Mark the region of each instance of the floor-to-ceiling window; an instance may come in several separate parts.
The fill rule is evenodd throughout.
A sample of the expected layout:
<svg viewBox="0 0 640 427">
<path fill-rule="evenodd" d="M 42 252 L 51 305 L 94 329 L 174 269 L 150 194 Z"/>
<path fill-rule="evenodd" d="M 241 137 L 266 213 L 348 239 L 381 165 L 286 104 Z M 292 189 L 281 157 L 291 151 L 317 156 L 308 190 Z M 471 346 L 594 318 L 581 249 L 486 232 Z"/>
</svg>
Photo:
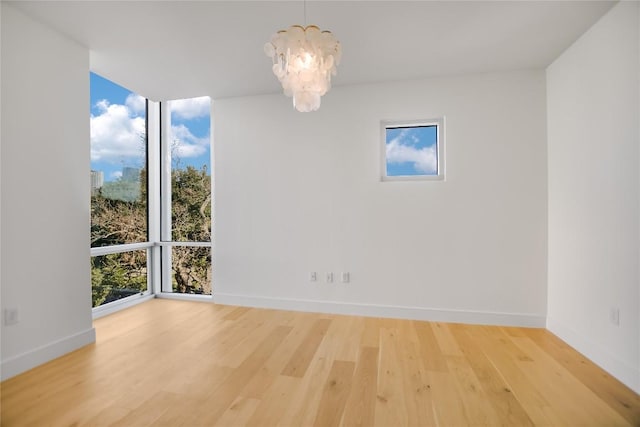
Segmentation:
<svg viewBox="0 0 640 427">
<path fill-rule="evenodd" d="M 161 103 L 162 142 L 161 147 L 161 215 L 162 264 L 162 292 L 192 294 L 211 294 L 211 164 L 210 141 L 210 97 L 200 97 L 166 102 Z"/>
<path fill-rule="evenodd" d="M 92 304 L 93 308 L 131 296 L 148 293 L 148 249 L 151 245 L 148 238 L 147 167 L 147 100 L 110 81 L 92 73 L 90 77 L 91 89 L 91 116 L 90 120 L 91 150 L 91 263 Z"/>
<path fill-rule="evenodd" d="M 148 100 L 96 74 L 91 73 L 91 257 L 93 308 L 111 306 L 154 294 L 191 294 L 208 295 L 212 294 L 211 243 L 211 186 L 210 99 L 206 97 L 156 103 Z"/>
</svg>

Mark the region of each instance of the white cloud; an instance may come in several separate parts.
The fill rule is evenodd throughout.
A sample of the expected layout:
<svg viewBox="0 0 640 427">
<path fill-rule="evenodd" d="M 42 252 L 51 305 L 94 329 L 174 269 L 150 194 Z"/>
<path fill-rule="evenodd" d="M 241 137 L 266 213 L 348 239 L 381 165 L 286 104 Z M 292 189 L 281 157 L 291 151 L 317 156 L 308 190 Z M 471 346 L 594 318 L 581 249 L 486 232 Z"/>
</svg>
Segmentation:
<svg viewBox="0 0 640 427">
<path fill-rule="evenodd" d="M 144 112 L 145 98 L 132 94 L 127 97 L 125 105 L 111 104 L 106 100 L 101 100 L 95 104 L 100 113 L 91 116 L 90 123 L 91 147 L 91 160 L 119 164 L 124 162 L 128 164 L 144 164 L 144 150 L 145 118 L 137 115 Z M 196 136 L 182 123 L 171 127 L 172 153 L 177 158 L 191 158 L 205 154 L 210 144 L 209 137 L 200 138 Z M 189 103 L 187 99 L 180 107 L 180 114 L 196 114 L 202 99 L 206 101 L 206 114 L 209 114 L 209 97 L 195 99 L 196 103 Z"/>
<path fill-rule="evenodd" d="M 131 94 L 126 97 L 125 105 L 133 112 L 139 115 L 140 114 L 145 113 L 145 109 L 146 105 L 145 102 L 145 98 L 139 95 L 135 94 Z"/>
<path fill-rule="evenodd" d="M 210 114 L 211 104 L 209 96 L 193 98 L 171 101 L 170 104 L 172 115 L 174 115 L 178 118 L 189 120 L 194 118 L 205 117 Z"/>
<path fill-rule="evenodd" d="M 418 172 L 428 174 L 433 174 L 437 173 L 437 154 L 435 144 L 429 147 L 424 147 L 419 149 L 414 146 L 419 140 L 414 135 L 409 141 L 405 132 L 401 132 L 399 136 L 391 140 L 386 146 L 386 159 L 388 163 L 401 163 L 408 162 L 413 163 L 414 169 Z"/>
<path fill-rule="evenodd" d="M 172 155 L 181 158 L 197 157 L 205 153 L 210 143 L 209 141 L 209 137 L 199 138 L 192 134 L 188 128 L 182 124 L 171 127 L 172 151 Z"/>
<path fill-rule="evenodd" d="M 122 171 L 115 171 L 110 174 L 112 179 L 118 179 L 122 177 L 123 175 Z"/>
<path fill-rule="evenodd" d="M 101 100 L 96 105 L 101 112 L 97 115 L 92 115 L 90 119 L 91 155 L 91 161 L 103 161 L 116 164 L 126 159 L 139 159 L 142 163 L 144 156 L 145 118 L 137 117 L 127 105 L 111 104 L 106 100 Z"/>
</svg>

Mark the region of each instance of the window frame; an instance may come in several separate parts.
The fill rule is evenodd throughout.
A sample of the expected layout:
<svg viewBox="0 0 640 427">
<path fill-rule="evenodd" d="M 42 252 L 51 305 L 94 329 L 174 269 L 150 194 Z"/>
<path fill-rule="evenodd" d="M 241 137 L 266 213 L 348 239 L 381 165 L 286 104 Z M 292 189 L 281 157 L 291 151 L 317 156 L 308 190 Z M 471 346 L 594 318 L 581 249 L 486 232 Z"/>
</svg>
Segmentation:
<svg viewBox="0 0 640 427">
<path fill-rule="evenodd" d="M 380 174 L 382 182 L 407 181 L 445 181 L 445 120 L 443 116 L 442 118 L 410 120 L 380 120 L 380 144 L 381 148 L 380 155 Z M 425 174 L 421 175 L 403 175 L 391 176 L 387 175 L 387 164 L 386 151 L 387 143 L 386 138 L 388 129 L 407 128 L 429 127 L 436 126 L 437 174 L 429 175 Z"/>
</svg>

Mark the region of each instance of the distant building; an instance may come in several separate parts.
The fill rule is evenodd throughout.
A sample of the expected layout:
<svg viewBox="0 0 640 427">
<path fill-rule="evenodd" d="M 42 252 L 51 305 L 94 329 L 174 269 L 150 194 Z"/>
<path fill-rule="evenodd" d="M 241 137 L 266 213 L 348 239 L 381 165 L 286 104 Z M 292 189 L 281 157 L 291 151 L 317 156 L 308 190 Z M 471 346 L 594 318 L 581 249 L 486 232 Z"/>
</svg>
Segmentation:
<svg viewBox="0 0 640 427">
<path fill-rule="evenodd" d="M 106 182 L 100 191 L 101 196 L 106 199 L 117 200 L 127 202 L 134 202 L 140 200 L 141 193 L 140 182 L 139 181 L 126 181 L 122 179 L 110 182 Z"/>
<path fill-rule="evenodd" d="M 103 187 L 104 183 L 104 175 L 103 171 L 97 171 L 91 170 L 91 194 L 94 195 Z"/>
<path fill-rule="evenodd" d="M 122 174 L 122 181 L 131 182 L 136 182 L 140 180 L 140 170 L 139 168 L 131 167 L 123 167 Z"/>
</svg>

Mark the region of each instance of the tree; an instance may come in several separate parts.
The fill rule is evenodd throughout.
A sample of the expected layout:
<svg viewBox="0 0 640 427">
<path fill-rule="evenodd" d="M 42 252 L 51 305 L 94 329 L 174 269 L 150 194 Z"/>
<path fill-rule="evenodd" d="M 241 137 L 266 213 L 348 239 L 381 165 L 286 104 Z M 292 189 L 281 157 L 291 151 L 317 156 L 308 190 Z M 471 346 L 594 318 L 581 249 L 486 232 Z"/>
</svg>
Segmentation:
<svg viewBox="0 0 640 427">
<path fill-rule="evenodd" d="M 211 240 L 211 179 L 205 166 L 200 170 L 188 165 L 185 169 L 176 169 L 172 171 L 172 241 L 181 241 L 205 242 Z M 172 253 L 173 285 L 174 292 L 211 294 L 211 252 L 209 248 L 197 247 L 174 247 Z"/>
</svg>

